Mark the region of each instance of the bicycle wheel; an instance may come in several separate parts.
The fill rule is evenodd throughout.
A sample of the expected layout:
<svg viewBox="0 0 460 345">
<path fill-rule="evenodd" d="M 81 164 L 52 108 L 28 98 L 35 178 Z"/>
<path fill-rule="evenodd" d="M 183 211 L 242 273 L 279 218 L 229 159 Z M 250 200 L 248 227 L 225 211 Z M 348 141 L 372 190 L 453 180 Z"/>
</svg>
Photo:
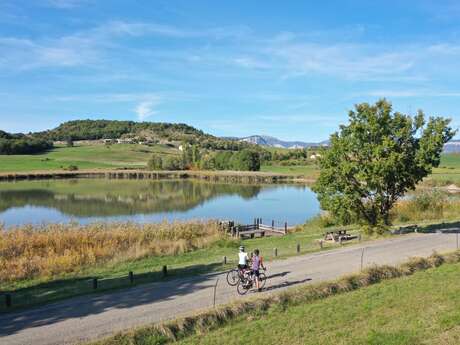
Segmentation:
<svg viewBox="0 0 460 345">
<path fill-rule="evenodd" d="M 266 273 L 261 272 L 260 274 L 259 272 L 259 285 L 260 289 L 263 289 L 266 283 L 267 278 L 265 274 Z"/>
<path fill-rule="evenodd" d="M 246 279 L 241 279 L 243 280 L 239 280 L 237 286 L 237 290 L 238 294 L 243 295 L 244 295 L 248 292 L 252 285 L 251 282 Z"/>
<path fill-rule="evenodd" d="M 227 283 L 231 286 L 236 286 L 238 283 L 240 279 L 239 277 L 239 273 L 237 269 L 233 269 L 229 271 L 228 272 L 226 277 Z"/>
</svg>

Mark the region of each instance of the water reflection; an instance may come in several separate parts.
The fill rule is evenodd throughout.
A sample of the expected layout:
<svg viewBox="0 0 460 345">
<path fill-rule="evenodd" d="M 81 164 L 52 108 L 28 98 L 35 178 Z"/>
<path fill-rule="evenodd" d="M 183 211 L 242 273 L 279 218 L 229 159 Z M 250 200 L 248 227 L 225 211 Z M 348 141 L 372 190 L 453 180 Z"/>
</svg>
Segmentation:
<svg viewBox="0 0 460 345">
<path fill-rule="evenodd" d="M 163 219 L 218 218 L 232 219 L 242 222 L 248 222 L 254 217 L 263 217 L 296 223 L 302 222 L 320 211 L 315 195 L 305 186 L 297 185 L 257 185 L 214 183 L 196 180 L 117 180 L 95 179 L 71 179 L 67 180 L 26 181 L 12 183 L 0 183 L 0 221 L 8 226 L 29 223 L 60 222 L 75 220 L 83 223 L 97 220 L 120 221 L 159 221 Z"/>
</svg>

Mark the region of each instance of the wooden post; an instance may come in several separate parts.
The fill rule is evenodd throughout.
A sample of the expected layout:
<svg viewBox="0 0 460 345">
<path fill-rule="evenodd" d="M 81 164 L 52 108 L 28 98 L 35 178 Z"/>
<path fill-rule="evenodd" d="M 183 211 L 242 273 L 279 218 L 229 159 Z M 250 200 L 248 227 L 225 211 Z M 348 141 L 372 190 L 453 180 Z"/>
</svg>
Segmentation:
<svg viewBox="0 0 460 345">
<path fill-rule="evenodd" d="M 167 271 L 167 267 L 165 264 L 162 269 L 163 278 L 164 277 L 166 277 L 168 273 Z"/>
<path fill-rule="evenodd" d="M 362 236 L 361 234 L 358 234 L 358 238 L 359 242 L 361 242 Z"/>
<path fill-rule="evenodd" d="M 288 225 L 287 224 L 289 223 L 285 222 L 285 234 L 287 234 L 287 227 Z"/>
<path fill-rule="evenodd" d="M 320 248 L 323 249 L 323 241 L 322 238 L 319 242 Z"/>
<path fill-rule="evenodd" d="M 274 227 L 274 224 L 275 222 L 276 221 L 272 220 L 272 226 L 271 224 L 273 230 Z"/>
<path fill-rule="evenodd" d="M 456 248 L 459 249 L 459 234 L 457 231 L 456 236 Z"/>
<path fill-rule="evenodd" d="M 296 246 L 297 253 L 300 253 L 300 244 L 297 244 L 297 248 Z"/>
<path fill-rule="evenodd" d="M 227 257 L 225 256 L 223 256 L 223 263 L 224 265 L 227 264 Z"/>
<path fill-rule="evenodd" d="M 5 304 L 7 308 L 10 308 L 12 305 L 12 301 L 11 294 L 7 293 L 6 295 L 5 293 Z"/>
<path fill-rule="evenodd" d="M 277 248 L 274 248 L 274 256 L 277 257 L 278 256 L 278 252 Z"/>
<path fill-rule="evenodd" d="M 255 217 L 254 219 L 254 226 L 258 225 L 257 224 L 257 221 Z"/>
<path fill-rule="evenodd" d="M 260 219 L 260 223 L 258 224 L 262 224 L 263 222 L 261 217 Z"/>
<path fill-rule="evenodd" d="M 135 283 L 134 282 L 134 275 L 132 271 L 129 271 L 129 279 L 131 284 Z"/>
<path fill-rule="evenodd" d="M 93 289 L 97 289 L 98 287 L 98 280 L 97 278 L 93 278 L 92 284 L 93 288 Z"/>
</svg>

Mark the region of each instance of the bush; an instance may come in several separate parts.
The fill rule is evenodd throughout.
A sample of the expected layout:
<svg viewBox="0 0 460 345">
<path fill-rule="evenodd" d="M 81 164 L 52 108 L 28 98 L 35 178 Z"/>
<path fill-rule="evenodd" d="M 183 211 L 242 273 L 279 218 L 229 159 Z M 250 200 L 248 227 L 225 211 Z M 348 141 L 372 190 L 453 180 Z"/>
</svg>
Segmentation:
<svg viewBox="0 0 460 345">
<path fill-rule="evenodd" d="M 148 169 L 151 170 L 161 170 L 163 167 L 163 163 L 162 159 L 159 155 L 155 154 L 149 159 L 148 164 Z"/>
</svg>

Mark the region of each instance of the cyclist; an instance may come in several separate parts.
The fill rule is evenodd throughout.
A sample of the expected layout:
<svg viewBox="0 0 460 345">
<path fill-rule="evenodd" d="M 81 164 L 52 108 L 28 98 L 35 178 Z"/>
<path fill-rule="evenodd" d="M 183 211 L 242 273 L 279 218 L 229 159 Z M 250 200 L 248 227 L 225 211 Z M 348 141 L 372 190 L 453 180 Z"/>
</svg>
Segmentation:
<svg viewBox="0 0 460 345">
<path fill-rule="evenodd" d="M 242 271 L 248 268 L 248 263 L 249 259 L 248 255 L 245 251 L 245 247 L 240 245 L 239 250 L 238 256 L 239 258 L 238 264 L 238 268 L 241 272 Z"/>
<path fill-rule="evenodd" d="M 261 267 L 263 270 L 267 270 L 266 269 L 263 263 L 263 258 L 260 254 L 259 250 L 255 248 L 254 255 L 252 258 L 252 273 L 255 278 L 256 283 L 256 287 L 258 291 L 261 291 L 259 279 L 260 272 L 259 271 Z"/>
</svg>

